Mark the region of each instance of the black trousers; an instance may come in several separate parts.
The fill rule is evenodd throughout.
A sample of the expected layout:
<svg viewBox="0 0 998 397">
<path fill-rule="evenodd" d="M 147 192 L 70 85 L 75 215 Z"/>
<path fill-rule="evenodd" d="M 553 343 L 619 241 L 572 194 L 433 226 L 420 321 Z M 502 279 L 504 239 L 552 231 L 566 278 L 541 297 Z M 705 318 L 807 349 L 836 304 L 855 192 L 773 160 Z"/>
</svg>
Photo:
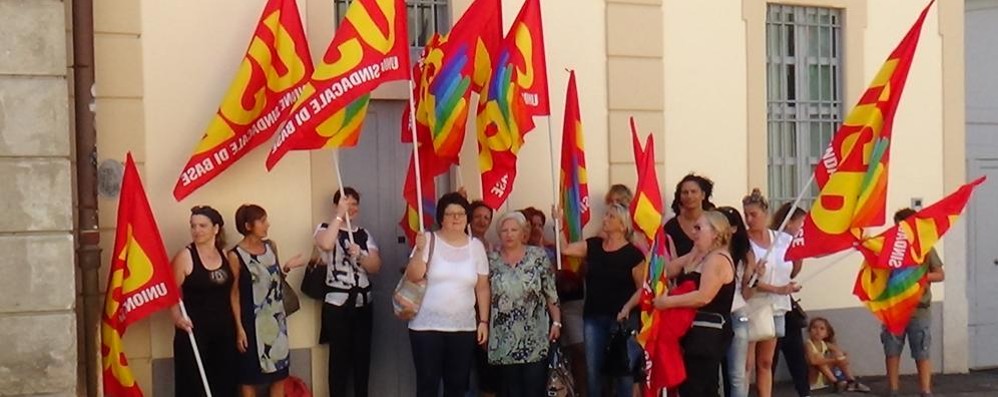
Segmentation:
<svg viewBox="0 0 998 397">
<path fill-rule="evenodd" d="M 470 370 L 474 363 L 474 351 L 476 344 L 476 335 L 475 331 L 461 332 L 419 331 L 409 330 L 413 360 L 415 365 L 417 386 L 417 397 L 438 397 L 441 380 L 443 381 L 443 397 L 463 397 L 468 390 Z"/>
<path fill-rule="evenodd" d="M 353 307 L 351 299 L 343 306 L 334 306 L 324 302 L 322 316 L 322 326 L 328 339 L 328 381 L 330 397 L 346 397 L 351 373 L 352 373 L 354 397 L 368 397 L 368 383 L 370 371 L 372 323 L 373 315 L 371 304 L 360 308 Z"/>
<path fill-rule="evenodd" d="M 681 343 L 684 350 L 683 359 L 687 375 L 686 379 L 679 387 L 679 395 L 685 397 L 720 397 L 720 383 L 719 374 L 722 362 L 725 358 L 733 336 L 730 319 L 726 319 L 722 329 L 718 330 L 696 326 L 692 327 L 684 337 Z M 699 313 L 697 319 L 701 318 Z"/>
<path fill-rule="evenodd" d="M 238 392 L 235 361 L 238 353 L 233 342 L 235 338 L 234 326 L 231 317 L 220 316 L 217 321 L 207 318 L 195 320 L 194 334 L 202 359 L 212 395 L 220 397 L 235 397 Z M 206 396 L 189 337 L 186 332 L 177 330 L 175 333 L 174 344 L 175 395 L 179 397 L 191 397 Z"/>
<path fill-rule="evenodd" d="M 685 397 L 689 396 L 704 397 L 719 397 L 719 372 L 721 359 L 717 357 L 691 356 L 684 356 L 683 360 L 687 374 L 687 378 L 679 387 L 679 395 Z"/>
<path fill-rule="evenodd" d="M 547 373 L 547 360 L 543 360 L 533 363 L 502 365 L 497 366 L 501 375 L 500 397 L 544 397 L 548 394 L 546 393 Z"/>
<path fill-rule="evenodd" d="M 808 365 L 805 354 L 802 329 L 806 326 L 799 317 L 787 313 L 785 336 L 777 340 L 777 352 L 774 356 L 773 361 L 773 370 L 776 370 L 779 360 L 779 354 L 781 351 L 787 362 L 787 366 L 791 375 L 796 392 L 801 397 L 810 396 L 810 388 L 808 370 Z"/>
</svg>

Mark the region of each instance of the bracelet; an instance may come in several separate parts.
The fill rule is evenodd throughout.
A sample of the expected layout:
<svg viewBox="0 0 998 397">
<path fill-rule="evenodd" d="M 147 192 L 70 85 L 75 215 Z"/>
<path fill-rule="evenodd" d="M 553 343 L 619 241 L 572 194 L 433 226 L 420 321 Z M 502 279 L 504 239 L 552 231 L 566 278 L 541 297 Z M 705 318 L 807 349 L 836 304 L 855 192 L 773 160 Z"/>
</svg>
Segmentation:
<svg viewBox="0 0 998 397">
<path fill-rule="evenodd" d="M 344 220 L 341 216 L 337 215 L 334 219 L 340 222 L 344 222 Z"/>
<path fill-rule="evenodd" d="M 479 320 L 478 324 L 487 324 L 490 322 L 487 320 Z"/>
<path fill-rule="evenodd" d="M 554 321 L 553 323 L 552 321 L 552 326 L 560 328 L 562 327 L 562 323 L 558 321 Z"/>
</svg>

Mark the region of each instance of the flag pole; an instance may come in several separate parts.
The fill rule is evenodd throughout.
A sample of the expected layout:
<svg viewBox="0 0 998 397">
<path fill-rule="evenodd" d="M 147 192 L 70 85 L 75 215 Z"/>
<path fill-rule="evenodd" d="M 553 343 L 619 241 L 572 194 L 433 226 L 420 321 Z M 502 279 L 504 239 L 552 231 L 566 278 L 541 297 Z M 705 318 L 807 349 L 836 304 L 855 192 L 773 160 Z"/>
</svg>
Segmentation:
<svg viewBox="0 0 998 397">
<path fill-rule="evenodd" d="M 815 180 L 815 173 L 812 173 L 810 178 L 798 194 L 794 201 L 790 211 L 788 211 L 777 230 L 779 232 L 784 232 L 785 229 L 794 212 L 793 209 L 798 208 L 799 203 L 802 201 L 804 195 L 808 191 Z M 757 260 L 764 260 L 770 256 L 776 245 L 775 238 L 771 243 L 765 254 L 762 258 L 757 258 Z"/>
<path fill-rule="evenodd" d="M 212 397 L 212 393 L 209 385 L 204 367 L 197 343 L 192 330 L 187 332 L 188 334 L 195 358 L 200 374 L 204 390 L 207 397 Z M 185 319 L 189 319 L 184 302 L 180 299 L 179 304 L 182 314 Z"/>
<path fill-rule="evenodd" d="M 552 118 L 549 113 L 547 122 L 549 136 L 550 156 L 549 156 L 551 164 L 550 172 L 552 183 L 552 206 L 558 206 L 558 198 L 560 191 L 560 186 L 558 183 L 555 169 L 557 164 L 554 159 L 555 153 L 555 146 L 552 125 L 551 127 Z M 552 214 L 554 225 L 554 235 L 556 254 L 556 270 L 562 270 L 561 246 L 560 241 L 560 218 L 556 214 Z"/>
<path fill-rule="evenodd" d="M 423 201 L 421 181 L 422 179 L 420 162 L 419 158 L 418 141 L 415 118 L 415 107 L 413 93 L 415 89 L 415 85 L 410 76 L 409 83 L 409 114 L 410 130 L 412 137 L 414 169 L 416 186 L 417 200 L 417 209 L 419 220 L 419 233 L 425 232 Z"/>
<path fill-rule="evenodd" d="M 344 181 L 341 174 L 338 154 L 340 149 L 336 148 L 337 149 L 333 149 L 333 161 L 335 170 L 339 184 L 339 191 L 341 201 L 346 199 L 344 188 Z M 348 212 L 344 214 L 344 217 L 350 242 L 352 245 L 355 244 L 354 235 L 351 224 L 350 217 Z"/>
</svg>

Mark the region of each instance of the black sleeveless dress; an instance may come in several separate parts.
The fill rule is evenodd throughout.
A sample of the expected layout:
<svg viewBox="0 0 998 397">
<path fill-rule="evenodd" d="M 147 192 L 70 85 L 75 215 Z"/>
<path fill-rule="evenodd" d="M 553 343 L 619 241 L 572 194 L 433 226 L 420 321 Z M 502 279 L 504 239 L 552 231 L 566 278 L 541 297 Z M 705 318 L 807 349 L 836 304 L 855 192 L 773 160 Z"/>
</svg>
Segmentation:
<svg viewBox="0 0 998 397">
<path fill-rule="evenodd" d="M 687 379 L 679 386 L 680 395 L 685 396 L 710 397 L 719 396 L 719 380 L 718 375 L 721 363 L 725 356 L 733 336 L 730 316 L 732 303 L 736 290 L 735 277 L 732 281 L 723 285 L 711 301 L 697 310 L 694 325 L 680 341 L 684 351 L 683 358 L 687 373 Z M 693 280 L 699 289 L 701 274 L 698 270 L 682 274 L 677 279 L 678 284 L 688 280 Z M 726 260 L 735 271 L 730 256 L 721 254 Z"/>
<path fill-rule="evenodd" d="M 188 314 L 193 324 L 194 333 L 213 397 L 237 396 L 237 387 L 234 365 L 236 353 L 234 321 L 231 309 L 230 296 L 233 277 L 223 252 L 219 250 L 219 254 L 222 259 L 221 267 L 214 270 L 207 270 L 193 244 L 187 247 L 191 255 L 193 264 L 191 274 L 186 277 L 181 288 L 183 300 Z M 174 341 L 175 395 L 179 397 L 191 397 L 206 396 L 189 337 L 185 331 L 176 329 Z"/>
</svg>

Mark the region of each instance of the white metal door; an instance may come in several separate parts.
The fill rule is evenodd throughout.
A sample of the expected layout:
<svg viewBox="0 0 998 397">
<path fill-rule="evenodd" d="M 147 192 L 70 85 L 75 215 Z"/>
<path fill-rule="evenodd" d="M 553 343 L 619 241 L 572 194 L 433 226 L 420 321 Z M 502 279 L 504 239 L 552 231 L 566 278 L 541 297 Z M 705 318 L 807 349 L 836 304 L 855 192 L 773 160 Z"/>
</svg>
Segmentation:
<svg viewBox="0 0 998 397">
<path fill-rule="evenodd" d="M 994 242 L 998 233 L 998 209 L 995 205 L 998 200 L 998 158 L 993 159 L 974 159 L 969 170 L 971 180 L 986 175 L 989 181 L 977 189 L 969 205 L 967 216 L 969 231 L 968 280 L 968 299 L 970 303 L 969 314 L 969 335 L 971 342 L 971 368 L 998 367 L 998 324 L 998 297 L 995 293 L 995 287 L 998 283 L 998 245 Z"/>
<path fill-rule="evenodd" d="M 401 275 L 400 270 L 407 260 L 408 248 L 398 224 L 404 208 L 401 193 L 412 145 L 400 143 L 400 119 L 405 102 L 395 101 L 372 101 L 367 114 L 363 132 L 357 147 L 340 151 L 341 169 L 346 186 L 353 186 L 361 195 L 361 225 L 371 231 L 379 246 L 383 264 L 380 272 L 372 278 L 374 309 L 371 368 L 369 391 L 370 396 L 400 396 L 415 395 L 415 376 L 406 324 L 394 317 L 391 306 L 391 297 L 393 290 Z"/>
</svg>

